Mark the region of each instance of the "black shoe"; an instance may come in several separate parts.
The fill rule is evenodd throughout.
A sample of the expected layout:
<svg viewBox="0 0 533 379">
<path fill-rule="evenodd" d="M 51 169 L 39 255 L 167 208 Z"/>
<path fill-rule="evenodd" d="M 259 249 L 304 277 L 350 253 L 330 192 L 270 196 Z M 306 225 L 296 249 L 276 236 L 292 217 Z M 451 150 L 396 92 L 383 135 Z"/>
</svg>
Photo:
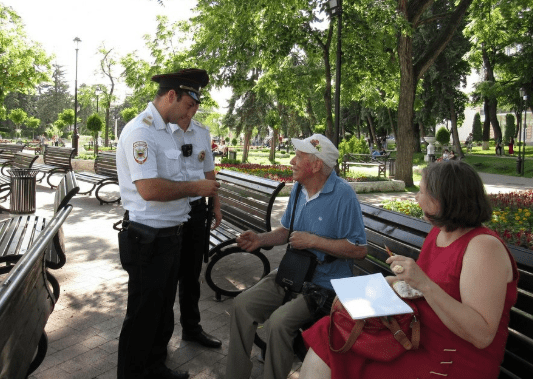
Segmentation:
<svg viewBox="0 0 533 379">
<path fill-rule="evenodd" d="M 190 374 L 186 371 L 176 370 L 172 370 L 165 366 L 161 366 L 156 369 L 149 371 L 149 373 L 145 375 L 145 379 L 188 379 Z"/>
<path fill-rule="evenodd" d="M 217 348 L 221 346 L 222 342 L 213 336 L 206 333 L 206 332 L 203 331 L 195 335 L 190 335 L 183 332 L 182 336 L 182 340 L 187 341 L 193 341 L 198 343 L 206 347 L 213 348 Z"/>
</svg>

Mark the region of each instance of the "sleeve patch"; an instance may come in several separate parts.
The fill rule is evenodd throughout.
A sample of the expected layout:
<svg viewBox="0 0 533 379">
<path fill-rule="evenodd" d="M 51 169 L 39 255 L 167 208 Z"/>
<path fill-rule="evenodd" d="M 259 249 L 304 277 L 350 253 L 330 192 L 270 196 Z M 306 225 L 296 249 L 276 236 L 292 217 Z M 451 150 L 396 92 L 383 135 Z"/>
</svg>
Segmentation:
<svg viewBox="0 0 533 379">
<path fill-rule="evenodd" d="M 138 141 L 134 143 L 133 144 L 133 154 L 135 161 L 139 164 L 143 164 L 147 161 L 148 155 L 148 146 L 146 142 L 144 141 Z"/>
</svg>

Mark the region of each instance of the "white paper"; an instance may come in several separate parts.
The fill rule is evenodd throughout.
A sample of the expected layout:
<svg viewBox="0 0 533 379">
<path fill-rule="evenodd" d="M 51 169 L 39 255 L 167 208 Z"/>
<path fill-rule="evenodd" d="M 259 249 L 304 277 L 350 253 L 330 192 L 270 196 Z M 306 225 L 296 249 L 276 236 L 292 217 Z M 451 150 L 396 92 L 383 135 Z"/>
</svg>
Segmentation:
<svg viewBox="0 0 533 379">
<path fill-rule="evenodd" d="M 332 279 L 331 282 L 336 293 L 343 305 L 354 320 L 370 317 L 376 317 L 412 313 L 413 311 L 395 292 L 390 286 L 382 274 L 375 274 L 337 279 Z"/>
</svg>

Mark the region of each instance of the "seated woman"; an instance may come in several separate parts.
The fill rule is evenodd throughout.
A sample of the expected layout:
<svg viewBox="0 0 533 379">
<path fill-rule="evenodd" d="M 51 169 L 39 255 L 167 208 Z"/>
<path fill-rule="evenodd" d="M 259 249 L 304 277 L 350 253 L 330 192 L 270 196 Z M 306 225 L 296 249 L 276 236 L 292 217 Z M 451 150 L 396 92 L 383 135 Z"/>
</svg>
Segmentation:
<svg viewBox="0 0 533 379">
<path fill-rule="evenodd" d="M 393 378 L 397 379 L 418 378 L 441 378 L 497 379 L 499 372 L 499 367 L 503 359 L 508 330 L 510 310 L 516 300 L 518 274 L 515 261 L 503 242 L 494 232 L 482 226 L 483 222 L 490 220 L 492 211 L 479 176 L 468 164 L 455 160 L 430 165 L 423 170 L 420 188 L 416 198 L 426 218 L 433 226 L 424 243 L 417 262 L 407 256 L 396 255 L 387 259 L 396 275 L 386 278 L 391 285 L 398 280 L 403 280 L 423 293 L 423 297 L 414 300 L 420 313 L 421 327 L 419 349 L 406 351 L 398 358 L 390 362 L 373 361 L 357 355 L 351 350 L 343 354 L 330 351 L 328 336 L 329 316 L 322 319 L 302 335 L 309 349 L 300 373 L 300 379 L 321 378 Z"/>
</svg>

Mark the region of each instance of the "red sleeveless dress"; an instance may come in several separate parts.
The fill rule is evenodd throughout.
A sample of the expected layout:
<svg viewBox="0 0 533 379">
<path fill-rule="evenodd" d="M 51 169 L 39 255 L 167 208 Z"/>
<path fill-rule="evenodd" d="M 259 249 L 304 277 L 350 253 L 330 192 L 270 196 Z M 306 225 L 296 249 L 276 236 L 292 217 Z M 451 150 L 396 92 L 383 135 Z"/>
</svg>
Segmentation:
<svg viewBox="0 0 533 379">
<path fill-rule="evenodd" d="M 313 348 L 316 353 L 331 369 L 332 379 L 362 378 L 427 379 L 443 378 L 496 379 L 499 374 L 499 367 L 503 359 L 508 330 L 510 311 L 516 300 L 518 275 L 516 264 L 510 252 L 507 249 L 513 268 L 513 280 L 508 284 L 503 313 L 497 333 L 493 341 L 487 348 L 479 349 L 472 344 L 452 333 L 443 323 L 423 298 L 415 300 L 420 313 L 421 327 L 421 338 L 419 350 L 405 352 L 402 356 L 391 362 L 376 362 L 361 357 L 350 351 L 344 354 L 334 353 L 329 349 L 328 338 L 329 316 L 324 317 L 303 333 L 306 345 Z M 464 253 L 470 240 L 479 234 L 488 234 L 498 237 L 495 233 L 483 226 L 472 230 L 444 248 L 436 246 L 436 239 L 439 232 L 439 228 L 433 228 L 427 236 L 417 263 L 426 274 L 452 297 L 460 302 L 459 281 Z"/>
</svg>

